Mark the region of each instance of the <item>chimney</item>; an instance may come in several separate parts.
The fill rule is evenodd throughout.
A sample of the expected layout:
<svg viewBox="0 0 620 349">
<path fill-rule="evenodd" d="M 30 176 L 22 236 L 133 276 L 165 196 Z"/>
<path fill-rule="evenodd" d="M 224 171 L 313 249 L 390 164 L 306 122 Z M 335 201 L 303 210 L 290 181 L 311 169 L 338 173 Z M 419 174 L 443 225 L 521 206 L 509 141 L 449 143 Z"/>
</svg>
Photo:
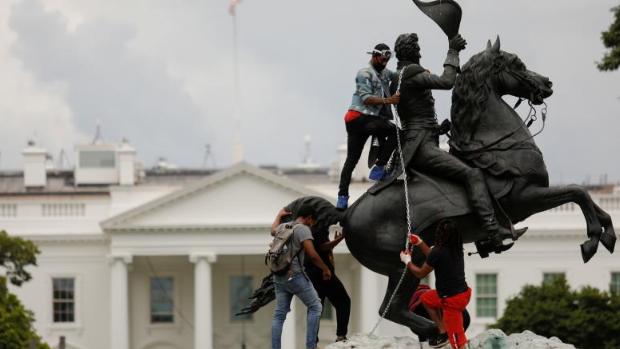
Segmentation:
<svg viewBox="0 0 620 349">
<path fill-rule="evenodd" d="M 135 168 L 135 158 L 136 152 L 134 148 L 129 145 L 127 140 L 123 138 L 123 142 L 117 151 L 119 164 L 118 168 L 119 172 L 119 184 L 129 186 L 135 184 L 136 173 Z"/>
<path fill-rule="evenodd" d="M 46 187 L 46 179 L 47 152 L 45 149 L 36 147 L 34 141 L 29 141 L 27 147 L 23 150 L 24 174 L 24 186 L 28 188 L 33 187 Z"/>
</svg>

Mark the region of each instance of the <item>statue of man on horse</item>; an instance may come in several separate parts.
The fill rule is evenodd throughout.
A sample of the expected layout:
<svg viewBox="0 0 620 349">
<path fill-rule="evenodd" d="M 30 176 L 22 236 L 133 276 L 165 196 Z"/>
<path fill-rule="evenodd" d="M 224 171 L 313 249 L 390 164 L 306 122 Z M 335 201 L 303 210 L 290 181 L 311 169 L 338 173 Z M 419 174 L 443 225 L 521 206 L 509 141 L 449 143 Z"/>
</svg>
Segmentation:
<svg viewBox="0 0 620 349">
<path fill-rule="evenodd" d="M 585 219 L 587 240 L 580 246 L 584 264 L 595 255 L 600 242 L 611 254 L 615 250 L 616 236 L 611 217 L 594 202 L 585 188 L 576 185 L 551 186 L 543 157 L 529 129 L 534 119 L 529 117 L 524 120 L 504 101 L 503 96 L 510 95 L 529 102 L 531 110 L 553 94 L 552 83 L 548 78 L 529 69 L 517 55 L 502 50 L 499 37 L 460 68 L 458 53 L 467 44 L 458 34 L 462 9 L 452 0 L 426 2 L 412 0 L 420 9 L 437 23 L 450 39 L 443 75 L 432 75 L 420 65 L 420 51 L 417 34 L 403 34 L 398 37 L 395 47 L 400 77 L 392 83 L 400 92 L 400 102 L 397 110 L 405 142 L 399 148 L 400 167 L 394 168 L 390 177 L 376 184 L 343 212 L 329 205 L 323 207 L 328 216 L 324 224 L 342 223 L 346 244 L 352 255 L 366 268 L 388 277 L 388 285 L 379 313 L 385 318 L 408 327 L 417 335 L 427 338 L 437 338 L 438 330 L 433 322 L 408 310 L 408 303 L 420 280 L 406 271 L 398 256 L 405 247 L 409 228 L 431 246 L 435 243 L 435 228 L 440 220 L 448 218 L 456 222 L 465 244 L 474 242 L 482 258 L 492 252 L 501 253 L 513 244 L 503 245 L 505 238 L 517 239 L 525 230 L 515 231 L 513 225 L 533 215 L 573 201 L 580 207 Z M 446 127 L 450 132 L 450 154 L 438 148 L 438 126 L 431 89 L 452 89 L 451 126 Z M 247 309 L 251 313 L 270 300 L 269 293 L 256 292 L 256 303 Z M 426 257 L 414 248 L 411 262 L 421 267 Z M 405 181 L 398 179 L 403 172 Z M 543 127 L 546 116 L 543 112 Z"/>
<path fill-rule="evenodd" d="M 482 257 L 504 251 L 512 245 L 500 245 L 506 237 L 517 238 L 525 231 L 514 231 L 511 226 L 532 215 L 574 201 L 581 209 L 585 219 L 587 240 L 580 246 L 584 263 L 594 256 L 600 243 L 610 252 L 614 251 L 616 236 L 611 217 L 594 202 L 585 188 L 575 185 L 551 187 L 542 153 L 536 145 L 529 129 L 532 119 L 523 120 L 502 97 L 508 94 L 527 101 L 532 109 L 552 95 L 552 83 L 548 78 L 529 69 L 517 55 L 502 50 L 499 38 L 493 44 L 489 41 L 485 49 L 471 57 L 458 74 L 458 51 L 466 44 L 458 35 L 461 11 L 459 6 L 452 0 L 425 2 L 412 0 L 437 23 L 452 40 L 442 76 L 430 75 L 419 63 L 418 37 L 414 34 L 404 34 L 398 38 L 395 49 L 399 64 L 400 76 L 394 85 L 400 89 L 400 102 L 397 109 L 406 139 L 400 152 L 403 157 L 401 168 L 394 169 L 392 176 L 371 188 L 344 212 L 343 222 L 345 241 L 353 256 L 364 266 L 388 277 L 389 282 L 379 313 L 387 319 L 408 327 L 416 334 L 431 338 L 437 335 L 437 329 L 433 323 L 408 311 L 407 303 L 420 281 L 410 273 L 404 273 L 398 254 L 404 249 L 410 220 L 411 230 L 433 246 L 435 239 L 435 228 L 440 219 L 449 218 L 457 222 L 465 243 L 475 243 Z M 431 88 L 450 89 L 453 85 L 450 136 L 450 155 L 437 147 L 438 134 Z M 421 266 L 425 257 L 414 249 L 411 262 Z M 397 178 L 404 171 L 408 197 L 404 200 L 403 182 Z"/>
<path fill-rule="evenodd" d="M 465 48 L 467 42 L 458 34 L 449 40 L 449 47 L 442 75 L 432 74 L 420 65 L 420 51 L 417 34 L 401 34 L 396 40 L 395 49 L 398 60 L 398 75 L 392 82 L 393 93 L 400 92 L 401 100 L 397 107 L 398 114 L 403 131 L 405 141 L 402 147 L 405 169 L 411 168 L 428 175 L 432 175 L 450 180 L 463 186 L 466 190 L 469 201 L 494 247 L 500 248 L 504 239 L 516 240 L 525 230 L 514 232 L 511 224 L 507 227 L 500 225 L 496 217 L 492 198 L 487 188 L 483 172 L 478 168 L 472 167 L 453 155 L 439 148 L 438 140 L 440 128 L 438 124 L 431 89 L 450 89 L 454 86 L 459 68 L 459 52 Z M 388 185 L 400 175 L 402 169 L 392 171 L 391 176 L 371 189 L 370 193 L 376 193 Z"/>
</svg>

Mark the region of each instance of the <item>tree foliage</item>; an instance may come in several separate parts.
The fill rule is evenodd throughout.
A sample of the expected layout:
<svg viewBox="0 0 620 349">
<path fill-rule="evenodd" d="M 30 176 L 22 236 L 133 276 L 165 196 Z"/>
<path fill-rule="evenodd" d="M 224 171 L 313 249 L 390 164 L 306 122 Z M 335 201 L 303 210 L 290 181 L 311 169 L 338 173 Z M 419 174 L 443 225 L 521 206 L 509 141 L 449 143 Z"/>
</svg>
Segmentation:
<svg viewBox="0 0 620 349">
<path fill-rule="evenodd" d="M 601 36 L 603 43 L 610 51 L 605 54 L 602 61 L 597 64 L 598 69 L 604 71 L 609 71 L 618 69 L 620 66 L 620 5 L 615 7 L 611 10 L 614 14 L 615 19 L 607 31 L 603 32 Z"/>
<path fill-rule="evenodd" d="M 24 307 L 16 296 L 8 291 L 7 281 L 9 281 L 14 285 L 18 286 L 31 279 L 31 275 L 24 269 L 31 265 L 36 265 L 36 256 L 39 252 L 37 248 L 32 242 L 14 237 L 10 237 L 5 231 L 0 231 L 0 265 L 5 271 L 5 275 L 0 275 L 0 348 L 5 349 L 20 349 L 29 348 L 33 339 L 37 344 L 37 349 L 49 349 L 48 345 L 43 343 L 33 328 L 34 317 L 33 313 Z"/>
<path fill-rule="evenodd" d="M 36 266 L 36 256 L 39 252 L 39 251 L 35 244 L 30 241 L 15 237 L 11 237 L 4 231 L 0 231 L 0 266 L 6 270 L 6 276 L 13 285 L 20 286 L 22 283 L 31 279 L 31 274 L 24 268 L 30 265 Z"/>
<path fill-rule="evenodd" d="M 492 327 L 501 329 L 507 333 L 519 333 L 525 330 L 529 330 L 541 335 L 548 337 L 554 336 L 560 338 L 563 342 L 570 343 L 581 349 L 620 349 L 620 295 L 615 295 L 590 287 L 585 287 L 578 291 L 572 291 L 569 287 L 565 278 L 559 278 L 551 282 L 538 286 L 525 285 L 517 296 L 507 301 L 507 306 L 503 315 Z"/>
</svg>

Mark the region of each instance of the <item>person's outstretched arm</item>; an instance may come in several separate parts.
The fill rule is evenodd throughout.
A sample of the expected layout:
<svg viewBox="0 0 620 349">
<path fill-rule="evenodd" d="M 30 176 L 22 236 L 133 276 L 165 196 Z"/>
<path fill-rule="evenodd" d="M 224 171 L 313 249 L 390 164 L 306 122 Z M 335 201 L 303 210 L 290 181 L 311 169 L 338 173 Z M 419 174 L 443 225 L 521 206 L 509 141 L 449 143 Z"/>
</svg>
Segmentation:
<svg viewBox="0 0 620 349">
<path fill-rule="evenodd" d="M 407 251 L 402 251 L 400 255 L 401 260 L 406 266 L 409 271 L 415 276 L 419 279 L 421 279 L 425 277 L 433 271 L 433 268 L 425 262 L 420 268 L 411 262 L 411 256 Z"/>
<path fill-rule="evenodd" d="M 271 235 L 274 236 L 277 228 L 281 223 L 282 217 L 289 215 L 291 212 L 286 211 L 283 207 L 278 213 L 271 227 Z"/>
<path fill-rule="evenodd" d="M 344 237 L 341 231 L 336 231 L 334 238 L 334 240 L 329 241 L 325 242 L 318 247 L 322 251 L 327 251 L 331 250 L 341 242 L 344 238 Z"/>
<path fill-rule="evenodd" d="M 419 248 L 424 255 L 428 257 L 429 254 L 431 249 L 430 248 L 421 238 L 421 237 L 415 234 L 411 233 L 409 233 L 409 238 L 410 244 L 415 246 Z"/>
<path fill-rule="evenodd" d="M 322 270 L 323 280 L 330 280 L 332 275 L 330 270 L 327 266 L 322 260 L 316 251 L 313 244 L 311 239 L 303 240 L 303 247 L 306 254 L 316 266 Z"/>
</svg>

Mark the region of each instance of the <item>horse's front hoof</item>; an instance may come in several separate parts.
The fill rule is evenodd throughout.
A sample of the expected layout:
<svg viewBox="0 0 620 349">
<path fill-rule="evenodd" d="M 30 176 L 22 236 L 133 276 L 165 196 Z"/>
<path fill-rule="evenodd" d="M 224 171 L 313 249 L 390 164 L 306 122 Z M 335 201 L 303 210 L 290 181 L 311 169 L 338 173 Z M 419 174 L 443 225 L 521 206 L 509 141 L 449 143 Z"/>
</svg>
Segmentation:
<svg viewBox="0 0 620 349">
<path fill-rule="evenodd" d="M 585 241 L 584 243 L 580 245 L 581 249 L 581 252 L 584 263 L 587 263 L 594 255 L 597 251 L 598 245 L 598 240 L 592 239 Z"/>
<path fill-rule="evenodd" d="M 600 239 L 601 244 L 611 253 L 615 252 L 614 251 L 616 240 L 616 236 L 613 227 L 607 227 L 601 236 Z"/>
</svg>

